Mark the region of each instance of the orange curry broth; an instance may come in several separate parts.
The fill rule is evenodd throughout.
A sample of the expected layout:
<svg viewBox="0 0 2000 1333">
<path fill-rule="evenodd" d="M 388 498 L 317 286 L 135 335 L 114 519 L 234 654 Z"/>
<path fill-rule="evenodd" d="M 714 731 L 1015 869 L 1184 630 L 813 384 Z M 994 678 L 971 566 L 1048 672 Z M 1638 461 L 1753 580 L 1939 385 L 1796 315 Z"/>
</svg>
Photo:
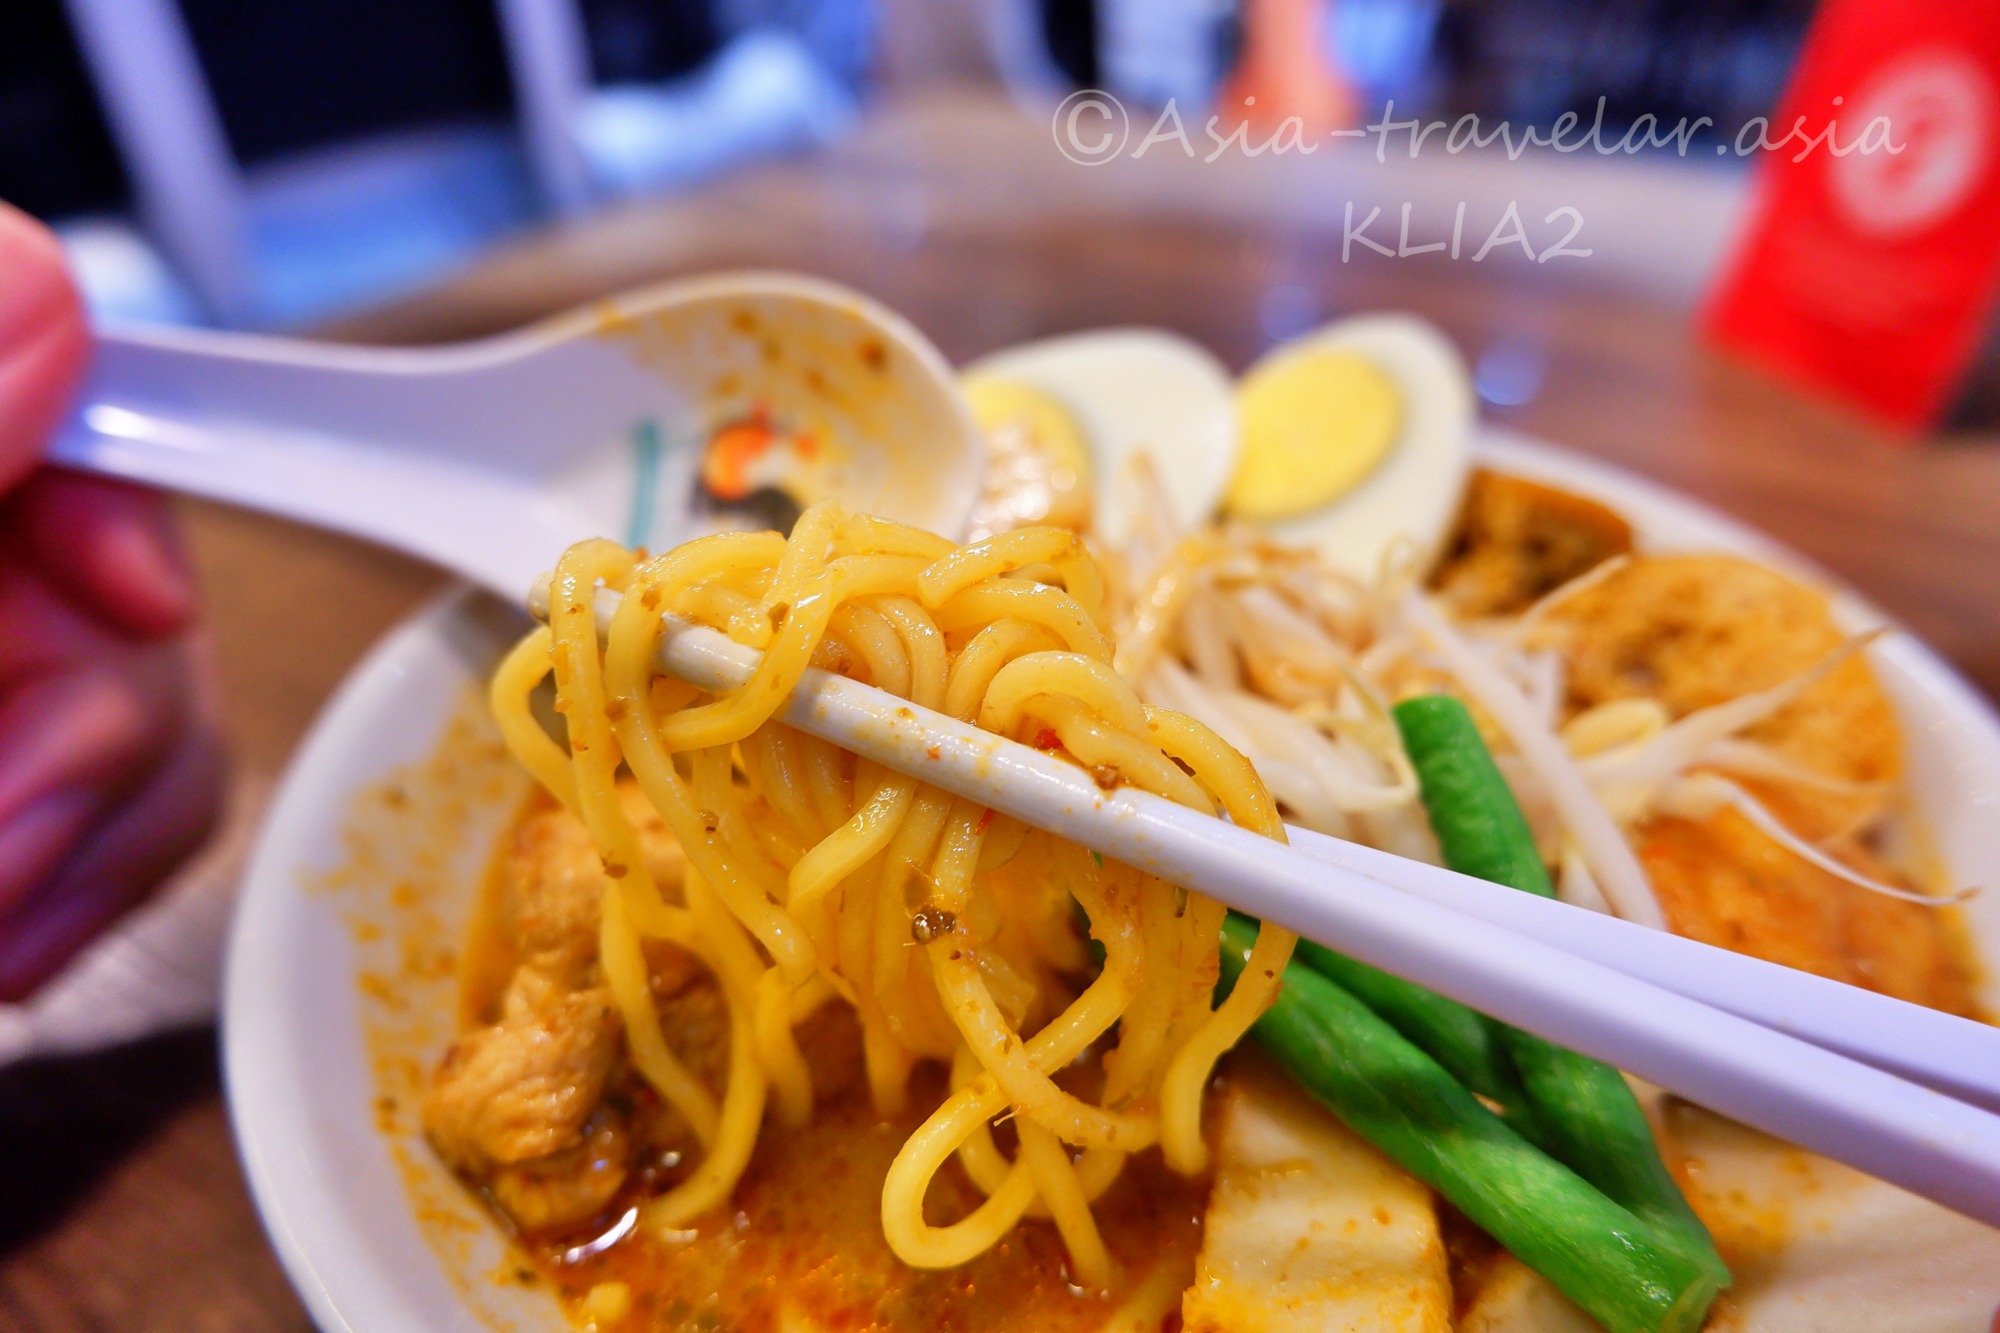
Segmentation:
<svg viewBox="0 0 2000 1333">
<path fill-rule="evenodd" d="M 768 1120 L 729 1205 L 683 1231 L 656 1235 L 641 1224 L 595 1254 L 582 1255 L 631 1208 L 683 1179 L 699 1151 L 691 1141 L 642 1143 L 630 1181 L 604 1215 L 573 1231 L 515 1237 L 521 1251 L 574 1315 L 594 1284 L 620 1281 L 632 1292 L 630 1313 L 606 1329 L 780 1333 L 785 1310 L 809 1316 L 816 1331 L 919 1330 L 953 1333 L 1028 1329 L 1049 1333 L 1099 1329 L 1149 1274 L 1168 1264 L 1191 1282 L 1209 1182 L 1185 1180 L 1166 1169 L 1155 1149 L 1136 1156 L 1092 1210 L 1121 1274 L 1109 1292 L 1083 1292 L 1068 1282 L 1065 1246 L 1050 1221 L 1025 1218 L 994 1247 L 963 1266 L 945 1270 L 915 1270 L 894 1257 L 883 1235 L 880 1213 L 883 1180 L 895 1153 L 946 1093 L 942 1070 L 919 1071 L 911 1083 L 911 1113 L 885 1122 L 875 1113 L 865 1085 L 858 1025 L 846 1007 L 831 1002 L 800 1027 L 818 1096 L 811 1123 L 792 1131 Z M 504 835 L 488 865 L 460 960 L 460 1025 L 488 1022 L 516 961 L 503 921 Z M 927 1198 L 926 1219 L 939 1226 L 969 1214 L 984 1198 L 954 1159 L 938 1174 Z M 705 983 L 662 1004 L 668 1028 L 726 1033 L 718 993 Z M 646 1104 L 656 1097 L 628 1066 L 613 1077 L 606 1098 Z M 693 1067 L 720 1075 L 722 1044 L 682 1052 Z M 515 822 L 544 803 L 531 795 Z M 995 1132 L 1005 1148 L 1011 1136 L 1003 1124 Z"/>
<path fill-rule="evenodd" d="M 881 1232 L 881 1184 L 890 1162 L 919 1119 L 879 1120 L 859 1086 L 817 1109 L 812 1123 L 798 1132 L 767 1128 L 726 1214 L 713 1214 L 688 1232 L 661 1239 L 639 1228 L 598 1255 L 565 1264 L 558 1242 L 528 1247 L 532 1260 L 567 1302 L 579 1301 L 594 1283 L 616 1280 L 630 1287 L 634 1303 L 620 1329 L 711 1329 L 761 1333 L 782 1329 L 785 1309 L 810 1316 L 813 1327 L 835 1333 L 896 1329 L 958 1333 L 1023 1328 L 1048 1333 L 1099 1328 L 1158 1261 L 1176 1262 L 1191 1278 L 1207 1186 L 1173 1177 L 1151 1152 L 1134 1162 L 1094 1209 L 1108 1246 L 1121 1266 L 1120 1284 L 1108 1294 L 1081 1294 L 1066 1281 L 1064 1247 L 1050 1222 L 1024 1220 L 993 1248 L 961 1267 L 934 1271 L 911 1269 L 893 1256 Z M 953 1162 L 937 1179 L 927 1209 L 933 1222 L 965 1215 L 982 1199 Z"/>
</svg>

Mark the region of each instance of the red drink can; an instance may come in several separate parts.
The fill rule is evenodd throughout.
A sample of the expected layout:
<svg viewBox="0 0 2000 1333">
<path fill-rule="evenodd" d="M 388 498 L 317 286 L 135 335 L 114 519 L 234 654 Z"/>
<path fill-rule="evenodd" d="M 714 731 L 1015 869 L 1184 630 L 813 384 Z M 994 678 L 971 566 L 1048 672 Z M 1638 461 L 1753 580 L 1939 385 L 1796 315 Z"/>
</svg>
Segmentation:
<svg viewBox="0 0 2000 1333">
<path fill-rule="evenodd" d="M 2000 286 L 2000 4 L 1992 0 L 1826 0 L 1818 10 L 1781 109 L 1766 125 L 1753 120 L 1736 138 L 1735 150 L 1760 153 L 1750 222 L 1703 315 L 1709 339 L 1803 386 L 1825 392 L 1906 431 L 1935 422 L 1978 349 Z"/>
</svg>

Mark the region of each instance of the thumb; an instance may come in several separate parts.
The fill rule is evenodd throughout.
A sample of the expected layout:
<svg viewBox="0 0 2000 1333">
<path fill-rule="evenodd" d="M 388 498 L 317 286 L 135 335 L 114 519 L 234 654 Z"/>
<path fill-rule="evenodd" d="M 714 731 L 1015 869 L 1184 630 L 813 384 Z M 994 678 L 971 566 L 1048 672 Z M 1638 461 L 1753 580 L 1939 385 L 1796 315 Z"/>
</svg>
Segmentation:
<svg viewBox="0 0 2000 1333">
<path fill-rule="evenodd" d="M 40 460 L 51 432 L 66 410 L 89 358 L 90 335 L 83 307 L 53 233 L 25 214 L 0 202 L 0 495 L 10 491 Z"/>
</svg>

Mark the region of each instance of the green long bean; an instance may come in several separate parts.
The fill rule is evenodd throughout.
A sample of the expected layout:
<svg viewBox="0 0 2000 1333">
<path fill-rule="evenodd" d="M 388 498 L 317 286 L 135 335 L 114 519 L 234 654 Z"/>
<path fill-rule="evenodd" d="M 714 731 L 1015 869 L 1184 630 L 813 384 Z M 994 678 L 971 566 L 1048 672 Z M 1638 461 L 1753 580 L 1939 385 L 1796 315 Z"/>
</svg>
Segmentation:
<svg viewBox="0 0 2000 1333">
<path fill-rule="evenodd" d="M 1621 1073 L 1612 1067 L 1515 1028 L 1492 1024 L 1535 1110 L 1538 1143 L 1702 1263 L 1722 1286 L 1730 1277 L 1710 1237 L 1662 1159 L 1643 1110 Z M 1422 798 L 1446 864 L 1453 869 L 1543 897 L 1555 896 L 1529 826 L 1463 703 L 1449 696 L 1431 695 L 1404 700 L 1392 710 L 1420 784 Z"/>
<path fill-rule="evenodd" d="M 1531 1142 L 1542 1144 L 1542 1128 L 1535 1107 L 1524 1089 L 1498 1031 L 1498 1025 L 1467 1006 L 1310 941 L 1301 940 L 1294 956 L 1314 971 L 1340 985 L 1442 1065 L 1461 1084 L 1496 1110 L 1507 1124 Z"/>
<path fill-rule="evenodd" d="M 1716 1293 L 1716 1280 L 1706 1268 L 1574 1172 L 1531 1145 L 1477 1100 L 1439 1064 L 1358 999 L 1302 963 L 1288 965 L 1279 997 L 1252 1029 L 1259 1042 L 1317 1099 L 1399 1165 L 1434 1188 L 1525 1263 L 1539 1272 L 1612 1333 L 1688 1333 L 1699 1328 Z M 1233 986 L 1254 941 L 1255 925 L 1237 916 L 1224 925 L 1223 980 Z"/>
</svg>

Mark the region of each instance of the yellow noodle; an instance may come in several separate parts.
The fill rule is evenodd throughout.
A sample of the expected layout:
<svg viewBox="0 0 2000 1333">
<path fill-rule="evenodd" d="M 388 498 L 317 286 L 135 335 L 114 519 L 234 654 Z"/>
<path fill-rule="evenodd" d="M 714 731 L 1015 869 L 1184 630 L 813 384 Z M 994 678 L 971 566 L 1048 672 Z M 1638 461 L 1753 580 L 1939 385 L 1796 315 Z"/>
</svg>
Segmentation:
<svg viewBox="0 0 2000 1333">
<path fill-rule="evenodd" d="M 623 909 L 622 896 L 614 890 L 605 892 L 600 922 L 600 958 L 606 981 L 624 1021 L 632 1060 L 651 1086 L 686 1118 L 704 1147 L 715 1141 L 720 1114 L 714 1097 L 667 1047 L 646 981 L 647 971 L 637 935 Z"/>
<path fill-rule="evenodd" d="M 632 775 L 686 851 L 690 864 L 713 886 L 791 978 L 802 980 L 813 968 L 810 945 L 794 920 L 769 898 L 763 887 L 745 876 L 743 867 L 724 853 L 724 839 L 718 837 L 721 812 L 698 807 L 667 751 L 654 721 L 648 680 L 652 647 L 657 635 L 649 630 L 640 596 L 631 596 L 621 604 L 608 639 L 601 668 L 621 708 L 616 725 Z M 597 779 L 607 787 L 612 779 L 608 772 Z M 596 644 L 594 626 L 588 642 Z"/>
<path fill-rule="evenodd" d="M 1038 527 L 1015 530 L 966 546 L 934 560 L 918 581 L 918 590 L 926 606 L 935 609 L 958 593 L 978 583 L 1039 564 L 1051 565 L 1062 579 L 1064 588 L 1099 629 L 1106 629 L 1103 579 L 1080 537 L 1064 528 Z"/>
<path fill-rule="evenodd" d="M 850 515 L 843 526 L 844 535 L 856 550 L 869 553 L 910 555 L 933 561 L 948 555 L 959 548 L 950 540 L 929 532 L 870 515 Z"/>
<path fill-rule="evenodd" d="M 1104 1245 L 1072 1161 L 1056 1135 L 1030 1119 L 1019 1121 L 1020 1157 L 1027 1166 L 1069 1252 L 1073 1277 L 1080 1285 L 1101 1290 L 1108 1287 L 1115 1276 L 1115 1266 Z"/>
<path fill-rule="evenodd" d="M 947 686 L 949 667 L 943 635 L 922 607 L 907 598 L 881 596 L 874 599 L 876 610 L 894 629 L 901 641 L 909 662 L 910 689 L 907 697 L 920 706 L 934 709 L 942 706 Z"/>
<path fill-rule="evenodd" d="M 1145 707 L 1131 687 L 1105 664 L 1072 653 L 1044 652 L 1017 657 L 1000 670 L 989 683 L 980 713 L 980 726 L 1006 735 L 1015 731 L 1029 702 L 1042 693 L 1075 700 L 1130 736 L 1143 737 L 1147 729 Z"/>
<path fill-rule="evenodd" d="M 816 737 L 801 734 L 797 743 L 803 758 L 808 798 L 818 812 L 823 827 L 837 830 L 845 822 L 852 805 L 848 757 L 834 746 Z"/>
<path fill-rule="evenodd" d="M 860 602 L 850 602 L 840 607 L 829 623 L 829 637 L 837 640 L 861 660 L 866 682 L 903 697 L 909 697 L 909 660 L 891 625 L 871 608 L 876 599 L 872 597 Z"/>
<path fill-rule="evenodd" d="M 1014 1165 L 1003 1184 L 967 1217 L 947 1226 L 932 1226 L 924 1220 L 923 1201 L 933 1176 L 977 1125 L 987 1122 L 1005 1102 L 989 1079 L 983 1078 L 952 1095 L 903 1146 L 884 1180 L 882 1211 L 885 1237 L 893 1252 L 906 1263 L 919 1268 L 948 1268 L 967 1262 L 999 1242 L 1023 1216 L 1038 1192 L 1026 1165 Z"/>
<path fill-rule="evenodd" d="M 757 1060 L 753 1018 L 747 1005 L 725 988 L 731 1016 L 730 1057 L 727 1090 L 718 1120 L 716 1135 L 693 1174 L 679 1185 L 645 1205 L 642 1215 L 650 1226 L 664 1230 L 678 1229 L 726 1201 L 749 1161 L 762 1121 L 766 1091 L 765 1075 Z"/>
<path fill-rule="evenodd" d="M 753 775 L 766 800 L 773 805 L 782 826 L 804 831 L 803 842 L 815 843 L 825 836 L 826 830 L 817 827 L 817 817 L 804 800 L 804 784 L 795 747 L 796 734 L 790 728 L 773 724 L 760 729 L 740 747 L 746 756 L 757 755 L 758 771 Z"/>
<path fill-rule="evenodd" d="M 1055 635 L 1069 650 L 1100 660 L 1109 660 L 1110 641 L 1077 604 L 1060 589 L 1018 580 L 996 580 L 961 591 L 933 611 L 938 625 L 947 632 L 978 628 L 1005 618 L 1017 618 L 1043 627 Z"/>
<path fill-rule="evenodd" d="M 491 696 L 505 738 L 527 768 L 589 827 L 607 873 L 599 952 L 635 1068 L 687 1117 L 705 1151 L 692 1176 L 643 1208 L 649 1226 L 679 1228 L 724 1202 L 748 1163 L 770 1103 L 780 1133 L 813 1115 L 813 1077 L 795 1029 L 827 1002 L 850 1005 L 860 1025 L 870 1093 L 885 1115 L 901 1112 L 918 1062 L 948 1063 L 954 1089 L 902 1146 L 883 1181 L 882 1228 L 895 1254 L 917 1267 L 955 1266 L 999 1242 L 1024 1215 L 1053 1219 L 1083 1285 L 1104 1287 L 1116 1271 L 1091 1210 L 1134 1152 L 1157 1143 L 1176 1170 L 1202 1168 L 1201 1097 L 1215 1060 L 1269 1004 L 1292 937 L 1266 928 L 1229 1000 L 1212 1009 L 1222 906 L 853 756 L 774 721 L 810 664 L 853 675 L 913 702 L 1068 755 L 1108 786 L 1132 785 L 1281 839 L 1275 806 L 1247 762 L 1191 719 L 1147 708 L 1112 666 L 1100 574 L 1073 533 L 1024 529 L 964 549 L 916 530 L 819 504 L 802 515 L 789 541 L 770 534 L 706 537 L 644 562 L 606 542 L 583 543 L 565 555 L 551 580 L 550 627 L 527 636 L 496 672 Z M 730 1012 L 728 1070 L 719 1091 L 697 1080 L 668 1047 L 648 988 L 644 938 L 689 948 L 713 977 Z M 707 624 L 764 653 L 748 684 L 717 696 L 663 682 L 653 673 L 666 613 Z M 689 868 L 672 902 L 652 880 L 616 786 L 624 769 L 683 846 Z M 926 1222 L 923 1202 L 939 1169 L 956 1155 L 986 1201 L 945 1227 Z M 541 730 L 528 701 L 552 669 L 570 753 Z M 1052 1076 L 1083 1057 L 1103 1062 L 1102 1092 L 1086 1098 Z M 1085 958 L 1072 916 L 1072 899 L 1104 954 L 1096 975 L 1076 989 Z M 604 587 L 624 594 L 600 647 L 594 603 Z M 1019 1147 L 1010 1162 L 991 1134 L 996 1117 L 1013 1117 Z"/>
<path fill-rule="evenodd" d="M 904 822 L 916 790 L 915 781 L 898 776 L 885 781 L 852 818 L 809 850 L 790 871 L 790 904 L 794 912 L 804 918 L 817 911 L 840 882 L 883 851 Z"/>
<path fill-rule="evenodd" d="M 1236 1043 L 1275 1000 L 1297 936 L 1264 923 L 1238 981 L 1223 1004 L 1214 1011 L 1175 1056 L 1162 1083 L 1161 1142 L 1168 1165 L 1191 1175 L 1206 1168 L 1209 1153 L 1200 1133 L 1201 1097 L 1216 1060 Z M 1275 804 L 1247 759 L 1198 722 L 1170 710 L 1148 709 L 1150 731 L 1168 757 L 1182 761 L 1220 799 L 1233 821 L 1265 836 L 1284 842 L 1286 834 Z"/>
<path fill-rule="evenodd" d="M 525 768 L 571 813 L 577 812 L 576 781 L 561 747 L 548 735 L 530 709 L 530 698 L 551 669 L 551 631 L 541 627 L 528 634 L 509 652 L 495 672 L 489 692 L 492 710 L 506 743 Z"/>
<path fill-rule="evenodd" d="M 1144 1278 L 1101 1328 L 1100 1333 L 1156 1333 L 1166 1319 L 1180 1307 L 1183 1293 L 1195 1277 L 1191 1258 L 1184 1254 L 1166 1253 L 1157 1258 Z"/>
<path fill-rule="evenodd" d="M 794 1026 L 797 1022 L 784 977 L 777 968 L 769 968 L 759 976 L 753 997 L 758 1059 L 770 1079 L 780 1122 L 789 1128 L 799 1128 L 810 1122 L 814 1098 L 810 1069 L 797 1042 Z"/>
<path fill-rule="evenodd" d="M 1009 662 L 1025 653 L 1053 646 L 1056 641 L 1043 628 L 1018 620 L 1006 618 L 981 629 L 958 655 L 951 667 L 943 711 L 959 720 L 970 721 L 976 718 L 993 676 Z"/>
<path fill-rule="evenodd" d="M 994 1140 L 991 1127 L 982 1123 L 973 1128 L 959 1147 L 958 1157 L 968 1176 L 981 1191 L 990 1195 L 1002 1188 L 1014 1164 L 1005 1157 Z M 1075 1162 L 1077 1178 L 1087 1202 L 1094 1202 L 1117 1180 L 1127 1154 L 1091 1148 Z M 970 1051 L 962 1049 L 954 1059 L 952 1067 L 953 1089 L 957 1090 L 974 1077 L 980 1065 Z M 1049 1217 L 1049 1208 L 1039 1197 L 1028 1209 L 1027 1217 Z"/>
<path fill-rule="evenodd" d="M 940 990 L 967 1045 L 998 1082 L 1017 1112 L 1061 1133 L 1068 1142 L 1131 1151 L 1149 1145 L 1154 1128 L 1145 1118 L 1109 1112 L 1057 1087 L 1045 1072 L 1036 1069 L 1019 1038 L 993 1001 L 970 942 L 954 931 L 927 946 Z M 1091 1040 L 1111 1027 L 1137 990 L 1141 961 L 1137 951 L 1121 948 L 1117 956 L 1108 954 L 1101 974 L 1067 1012 L 1092 1016 Z M 971 863 L 977 857 L 977 836 L 971 829 L 978 812 L 968 809 L 956 813 L 937 867 L 938 885 L 969 883 Z M 941 903 L 962 914 L 966 905 L 960 896 L 939 894 Z"/>
</svg>

